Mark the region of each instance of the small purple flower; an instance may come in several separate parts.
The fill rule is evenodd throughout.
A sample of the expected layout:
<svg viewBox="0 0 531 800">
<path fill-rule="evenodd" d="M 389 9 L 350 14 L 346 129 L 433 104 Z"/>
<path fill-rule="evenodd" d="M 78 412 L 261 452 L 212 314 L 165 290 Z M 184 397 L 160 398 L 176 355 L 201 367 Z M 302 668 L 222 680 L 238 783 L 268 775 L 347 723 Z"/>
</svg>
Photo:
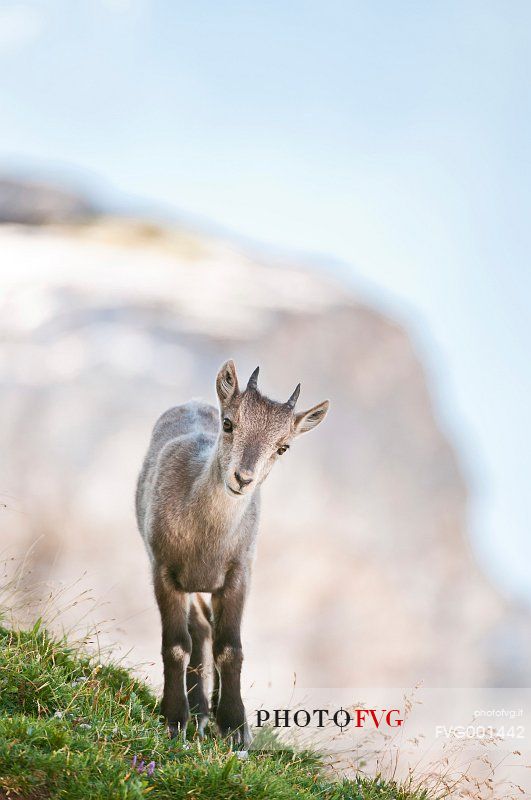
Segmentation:
<svg viewBox="0 0 531 800">
<path fill-rule="evenodd" d="M 146 768 L 145 760 L 140 756 L 135 755 L 132 759 L 131 764 L 132 768 L 139 774 L 146 772 L 149 777 L 153 775 L 156 765 L 155 761 L 150 761 Z"/>
</svg>

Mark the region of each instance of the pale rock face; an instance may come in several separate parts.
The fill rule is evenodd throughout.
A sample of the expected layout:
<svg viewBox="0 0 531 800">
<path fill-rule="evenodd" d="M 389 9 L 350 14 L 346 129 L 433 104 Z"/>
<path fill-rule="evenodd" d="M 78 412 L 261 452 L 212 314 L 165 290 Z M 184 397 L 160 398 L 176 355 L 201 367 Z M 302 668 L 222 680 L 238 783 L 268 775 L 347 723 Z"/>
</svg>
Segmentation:
<svg viewBox="0 0 531 800">
<path fill-rule="evenodd" d="M 28 560 L 34 567 L 32 578 L 75 585 L 74 595 L 88 586 L 101 603 L 88 619 L 107 619 L 100 642 L 117 642 L 134 662 L 150 661 L 147 669 L 156 683 L 160 680 L 159 627 L 146 556 L 133 519 L 133 488 L 153 423 L 164 409 L 198 395 L 215 402 L 214 379 L 220 363 L 233 357 L 243 380 L 260 363 L 260 388 L 274 399 L 287 399 L 299 379 L 303 383 L 299 409 L 330 397 L 333 405 L 323 426 L 294 443 L 264 485 L 261 532 L 244 633 L 246 681 L 282 681 L 296 673 L 301 686 L 437 685 L 462 686 L 504 682 L 507 674 L 494 651 L 496 636 L 510 613 L 476 568 L 466 538 L 466 488 L 453 451 L 438 428 L 423 372 L 405 332 L 330 279 L 286 264 L 262 262 L 225 243 L 181 231 L 149 232 L 134 223 L 109 221 L 83 228 L 51 229 L 0 229 L 1 291 L 0 416 L 0 499 L 8 505 L 0 514 L 2 552 L 20 556 L 40 536 Z M 76 619 L 77 606 L 66 614 Z"/>
</svg>

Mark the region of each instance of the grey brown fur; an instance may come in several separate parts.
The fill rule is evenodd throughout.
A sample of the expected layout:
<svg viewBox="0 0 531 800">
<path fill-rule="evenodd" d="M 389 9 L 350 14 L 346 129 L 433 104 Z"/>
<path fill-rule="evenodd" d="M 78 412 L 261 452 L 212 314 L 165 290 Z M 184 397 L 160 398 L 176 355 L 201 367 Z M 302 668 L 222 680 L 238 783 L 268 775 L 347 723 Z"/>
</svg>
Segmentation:
<svg viewBox="0 0 531 800">
<path fill-rule="evenodd" d="M 161 616 L 164 687 L 161 710 L 173 735 L 185 729 L 191 711 L 197 715 L 201 733 L 209 715 L 206 672 L 211 651 L 215 663 L 212 707 L 221 735 L 231 736 L 240 745 L 247 745 L 249 737 L 240 690 L 240 675 L 243 658 L 240 628 L 249 583 L 259 520 L 259 488 L 276 460 L 294 437 L 315 427 L 327 415 L 328 400 L 305 412 L 294 413 L 300 386 L 285 404 L 266 399 L 257 389 L 258 368 L 254 371 L 245 389 L 241 392 L 232 360 L 222 366 L 215 381 L 220 410 L 195 400 L 168 410 L 157 420 L 137 485 L 136 502 L 137 522 L 151 561 L 155 593 Z M 211 593 L 211 605 L 198 593 Z"/>
</svg>

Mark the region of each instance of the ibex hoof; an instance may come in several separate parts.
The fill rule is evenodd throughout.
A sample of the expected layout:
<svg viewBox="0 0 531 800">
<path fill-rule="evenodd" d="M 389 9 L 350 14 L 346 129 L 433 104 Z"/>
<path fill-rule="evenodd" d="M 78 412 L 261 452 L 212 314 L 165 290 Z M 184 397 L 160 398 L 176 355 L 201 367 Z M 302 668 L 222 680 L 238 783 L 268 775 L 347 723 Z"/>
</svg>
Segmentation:
<svg viewBox="0 0 531 800">
<path fill-rule="evenodd" d="M 246 724 L 241 727 L 236 729 L 232 728 L 225 729 L 219 728 L 220 735 L 222 736 L 232 750 L 239 752 L 247 751 L 252 742 L 252 737 L 247 724 Z"/>
<path fill-rule="evenodd" d="M 198 715 L 195 719 L 197 733 L 200 738 L 204 738 L 205 734 L 205 730 L 208 724 L 209 720 L 209 715 Z"/>
<path fill-rule="evenodd" d="M 180 739 L 184 743 L 186 743 L 186 724 L 182 726 L 179 724 L 168 723 L 168 729 L 171 739 Z"/>
</svg>

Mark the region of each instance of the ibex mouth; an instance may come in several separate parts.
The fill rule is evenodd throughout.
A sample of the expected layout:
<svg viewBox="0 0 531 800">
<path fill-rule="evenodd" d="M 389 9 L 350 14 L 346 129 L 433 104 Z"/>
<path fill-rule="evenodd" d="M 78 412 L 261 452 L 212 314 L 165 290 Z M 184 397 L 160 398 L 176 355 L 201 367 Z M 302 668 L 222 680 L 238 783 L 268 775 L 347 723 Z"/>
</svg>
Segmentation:
<svg viewBox="0 0 531 800">
<path fill-rule="evenodd" d="M 243 494 L 243 492 L 235 490 L 231 487 L 228 485 L 227 484 L 227 488 L 230 493 L 234 496 L 242 496 Z"/>
</svg>

